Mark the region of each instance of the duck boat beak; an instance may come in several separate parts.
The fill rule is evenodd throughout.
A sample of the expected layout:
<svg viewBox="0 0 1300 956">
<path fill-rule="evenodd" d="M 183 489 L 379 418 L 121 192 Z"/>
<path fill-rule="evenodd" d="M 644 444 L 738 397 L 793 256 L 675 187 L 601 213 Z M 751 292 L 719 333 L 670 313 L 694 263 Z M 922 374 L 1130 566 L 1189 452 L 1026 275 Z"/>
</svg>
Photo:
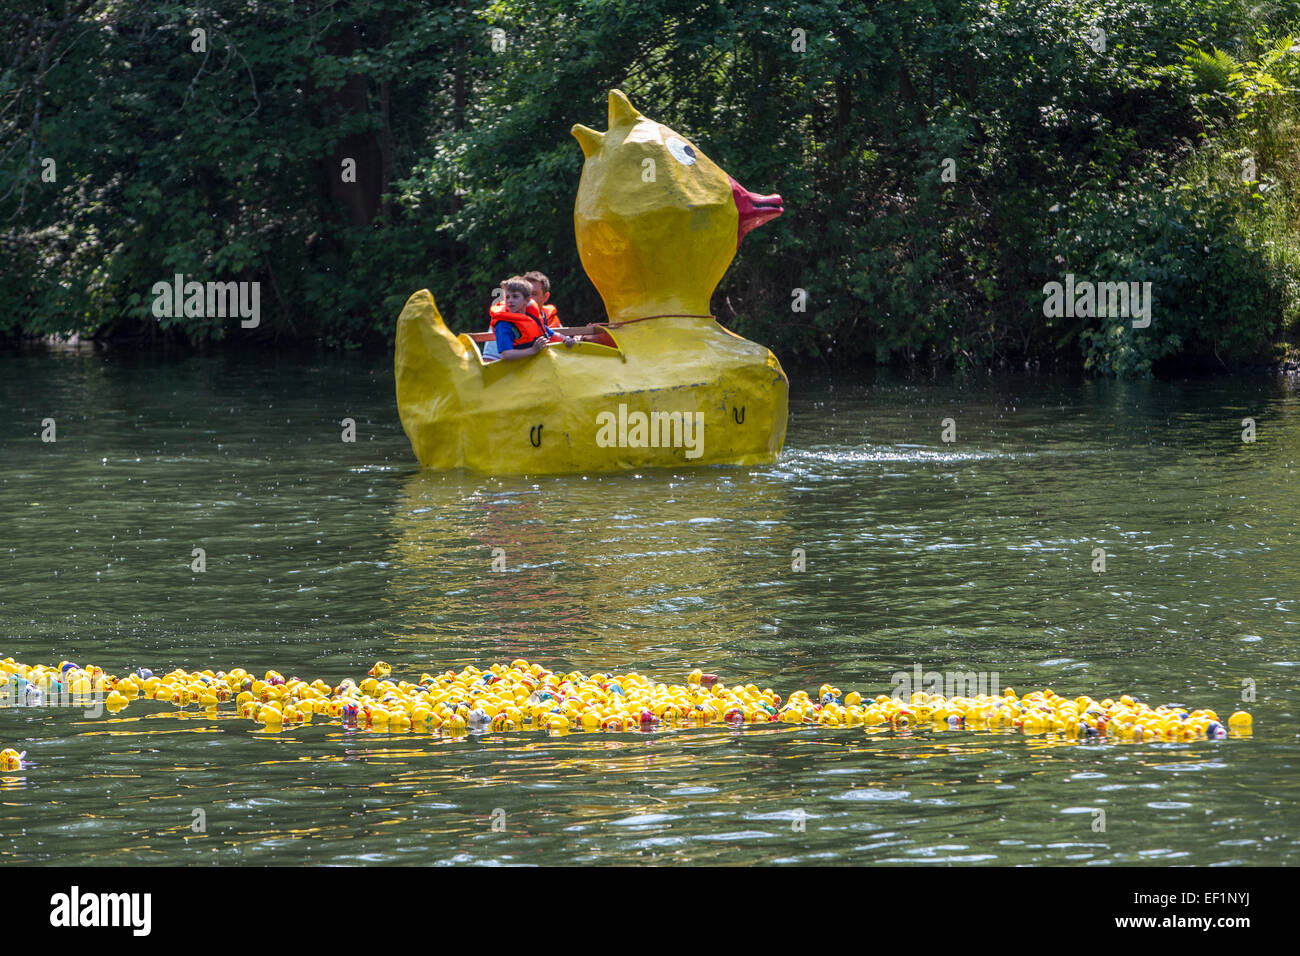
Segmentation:
<svg viewBox="0 0 1300 956">
<path fill-rule="evenodd" d="M 783 201 L 779 194 L 762 195 L 751 192 L 739 184 L 734 178 L 728 176 L 738 213 L 738 227 L 737 246 L 749 231 L 783 214 Z"/>
</svg>

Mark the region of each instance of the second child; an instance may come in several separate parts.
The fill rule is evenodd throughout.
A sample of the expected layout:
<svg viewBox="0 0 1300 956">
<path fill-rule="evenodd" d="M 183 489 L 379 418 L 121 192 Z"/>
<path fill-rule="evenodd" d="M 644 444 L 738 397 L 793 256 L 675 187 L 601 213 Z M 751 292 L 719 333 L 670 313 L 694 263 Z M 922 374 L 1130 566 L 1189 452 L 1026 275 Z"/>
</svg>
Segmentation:
<svg viewBox="0 0 1300 956">
<path fill-rule="evenodd" d="M 555 328 L 561 327 L 562 323 L 559 318 L 557 308 L 549 303 L 550 293 L 550 285 L 548 277 L 539 271 L 529 271 L 522 276 L 531 285 L 531 297 L 541 309 L 548 326 Z"/>
</svg>

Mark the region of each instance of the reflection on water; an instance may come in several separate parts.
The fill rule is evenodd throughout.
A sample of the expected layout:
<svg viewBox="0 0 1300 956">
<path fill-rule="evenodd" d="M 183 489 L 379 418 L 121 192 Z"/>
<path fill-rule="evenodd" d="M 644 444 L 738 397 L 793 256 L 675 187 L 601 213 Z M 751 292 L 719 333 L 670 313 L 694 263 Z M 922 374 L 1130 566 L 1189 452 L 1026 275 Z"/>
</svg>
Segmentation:
<svg viewBox="0 0 1300 956">
<path fill-rule="evenodd" d="M 736 593 L 772 577 L 773 569 L 788 564 L 787 487 L 769 477 L 715 471 L 689 476 L 635 475 L 580 479 L 474 479 L 459 475 L 415 474 L 405 479 L 394 519 L 393 569 L 388 600 L 394 616 L 411 621 L 406 639 L 450 644 L 455 651 L 507 659 L 561 656 L 577 668 L 602 669 L 619 660 L 626 667 L 679 647 L 684 640 L 699 659 L 725 656 L 728 645 L 759 628 L 766 617 L 751 603 L 731 600 Z M 754 567 L 759 549 L 767 549 L 765 568 Z M 748 542 L 745 553 L 730 546 L 738 537 Z"/>
<path fill-rule="evenodd" d="M 326 722 L 281 731 L 151 701 L 93 720 L 70 708 L 0 709 L 0 745 L 28 751 L 28 767 L 0 774 L 0 861 L 127 863 L 569 862 L 1296 863 L 1300 853 L 1284 810 L 1297 804 L 1300 576 L 1296 566 L 1300 408 L 1295 390 L 1270 377 L 1179 383 L 818 381 L 795 375 L 788 451 L 775 466 L 528 480 L 418 473 L 395 415 L 388 359 L 332 358 L 306 363 L 247 357 L 105 360 L 96 353 L 0 357 L 0 655 L 30 662 L 70 659 L 112 670 L 246 666 L 336 682 L 386 658 L 399 676 L 518 657 L 585 671 L 634 669 L 677 682 L 695 665 L 786 693 L 825 682 L 878 694 L 897 670 L 998 671 L 1001 685 L 1181 702 L 1231 711 L 1251 681 L 1256 733 L 1250 739 L 1113 745 L 998 732 L 762 727 L 603 735 L 357 733 Z M 42 418 L 58 420 L 58 442 L 39 442 Z M 341 418 L 357 419 L 358 442 L 339 441 Z M 1244 416 L 1258 421 L 1258 442 L 1239 440 Z M 206 548 L 207 572 L 191 572 L 192 548 Z M 1109 556 L 1105 574 L 1090 570 L 1096 547 Z M 941 441 L 943 419 L 955 419 L 956 442 Z M 206 810 L 207 832 L 192 829 L 194 809 Z M 1093 831 L 1095 810 L 1106 810 L 1109 831 Z"/>
</svg>

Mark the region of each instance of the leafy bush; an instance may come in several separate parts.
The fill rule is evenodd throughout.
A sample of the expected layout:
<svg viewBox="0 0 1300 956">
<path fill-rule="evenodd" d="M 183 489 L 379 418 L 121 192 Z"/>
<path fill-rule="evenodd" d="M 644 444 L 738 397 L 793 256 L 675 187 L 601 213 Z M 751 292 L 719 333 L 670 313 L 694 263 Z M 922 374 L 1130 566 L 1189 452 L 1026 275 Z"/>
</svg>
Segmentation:
<svg viewBox="0 0 1300 956">
<path fill-rule="evenodd" d="M 1135 329 L 1129 319 L 1116 317 L 1055 320 L 1065 339 L 1077 334 L 1088 371 L 1123 376 L 1148 375 L 1159 361 L 1178 355 L 1188 362 L 1265 360 L 1280 303 L 1286 296 L 1285 277 L 1242 225 L 1252 215 L 1247 208 L 1260 200 L 1244 184 L 1224 193 L 1207 193 L 1186 185 L 1162 187 L 1151 180 L 1118 194 L 1096 193 L 1080 195 L 1074 217 L 1056 238 L 1062 273 L 1074 273 L 1077 280 L 1151 283 L 1150 326 Z"/>
</svg>

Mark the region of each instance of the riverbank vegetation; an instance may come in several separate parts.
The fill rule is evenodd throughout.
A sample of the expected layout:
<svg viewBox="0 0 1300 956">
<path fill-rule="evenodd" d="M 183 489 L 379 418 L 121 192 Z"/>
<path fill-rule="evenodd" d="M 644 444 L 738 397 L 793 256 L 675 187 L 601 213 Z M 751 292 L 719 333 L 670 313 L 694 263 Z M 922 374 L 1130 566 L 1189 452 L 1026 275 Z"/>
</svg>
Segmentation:
<svg viewBox="0 0 1300 956">
<path fill-rule="evenodd" d="M 0 54 L 0 340 L 76 332 L 135 346 L 307 339 L 335 348 L 391 341 L 400 306 L 414 289 L 430 287 L 454 330 L 480 328 L 496 281 L 529 268 L 548 272 L 562 313 L 575 323 L 604 317 L 574 249 L 572 209 L 583 157 L 567 131 L 575 121 L 603 130 L 607 90 L 621 87 L 644 113 L 686 134 L 748 189 L 783 194 L 787 214 L 748 236 L 713 301 L 719 320 L 790 361 L 924 363 L 961 368 L 1036 361 L 1125 376 L 1278 361 L 1300 333 L 1300 0 L 917 0 L 905 4 L 554 0 L 420 3 L 404 0 L 160 3 L 131 0 L 20 0 Z M 198 280 L 260 282 L 263 318 L 253 330 L 228 317 L 154 316 L 152 286 L 179 273 Z M 1151 283 L 1151 324 L 1137 329 L 1127 316 L 1044 315 L 1044 285 L 1070 276 L 1095 282 Z"/>
</svg>

